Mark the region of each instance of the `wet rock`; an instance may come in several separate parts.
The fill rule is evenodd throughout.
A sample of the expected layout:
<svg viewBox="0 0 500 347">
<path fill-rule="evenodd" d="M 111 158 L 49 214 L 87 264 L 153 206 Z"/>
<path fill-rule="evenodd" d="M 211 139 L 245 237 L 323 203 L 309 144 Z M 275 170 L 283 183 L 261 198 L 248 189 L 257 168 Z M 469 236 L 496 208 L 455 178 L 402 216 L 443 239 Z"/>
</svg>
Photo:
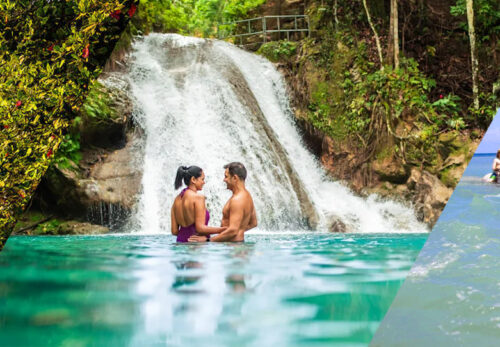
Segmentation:
<svg viewBox="0 0 500 347">
<path fill-rule="evenodd" d="M 465 154 L 461 153 L 456 153 L 458 154 L 453 154 L 447 157 L 442 166 L 442 169 L 444 169 L 450 166 L 455 165 L 461 165 L 466 161 L 466 157 Z"/>
<path fill-rule="evenodd" d="M 466 168 L 466 164 L 465 163 L 459 166 L 452 166 L 441 172 L 441 181 L 447 186 L 451 188 L 453 188 L 457 185 L 461 178 Z"/>
<path fill-rule="evenodd" d="M 330 229 L 331 232 L 337 232 L 344 233 L 347 231 L 347 227 L 346 224 L 339 219 L 337 220 L 336 220 L 331 224 Z"/>
<path fill-rule="evenodd" d="M 444 144 L 448 144 L 455 140 L 457 137 L 457 133 L 452 131 L 453 132 L 448 132 L 440 134 L 438 138 L 439 142 L 443 143 Z"/>
<path fill-rule="evenodd" d="M 79 167 L 75 167 L 64 169 L 52 167 L 49 172 L 44 178 L 40 188 L 42 198 L 48 206 L 54 208 L 59 215 L 81 219 L 85 219 L 88 213 L 97 206 L 105 204 L 114 206 L 114 210 L 125 211 L 130 211 L 134 205 L 141 186 L 141 166 L 139 162 L 137 135 L 128 133 L 126 145 L 122 148 L 103 153 L 102 151 L 97 154 L 91 150 L 84 151 L 82 160 Z M 98 221 L 110 224 L 104 221 Z"/>
<path fill-rule="evenodd" d="M 93 224 L 86 222 L 71 221 L 67 221 L 60 224 L 58 232 L 59 235 L 93 235 L 104 234 L 109 232 L 109 228 L 104 226 Z"/>
<path fill-rule="evenodd" d="M 416 168 L 412 168 L 407 184 L 408 189 L 411 191 L 419 219 L 431 225 L 433 225 L 437 220 L 442 210 L 446 204 L 454 189 L 449 188 L 439 180 L 439 178 L 426 171 L 421 171 Z"/>
<path fill-rule="evenodd" d="M 377 160 L 372 163 L 372 169 L 380 176 L 381 180 L 386 181 L 397 184 L 404 183 L 408 177 L 408 173 L 404 166 L 396 159 L 392 157 L 388 157 L 381 159 Z"/>
</svg>

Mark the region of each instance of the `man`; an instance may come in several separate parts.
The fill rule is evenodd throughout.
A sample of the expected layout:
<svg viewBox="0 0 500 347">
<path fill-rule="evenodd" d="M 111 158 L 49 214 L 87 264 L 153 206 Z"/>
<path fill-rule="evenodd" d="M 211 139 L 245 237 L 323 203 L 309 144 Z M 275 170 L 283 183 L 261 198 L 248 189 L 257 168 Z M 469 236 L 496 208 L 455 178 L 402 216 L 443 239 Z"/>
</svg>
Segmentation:
<svg viewBox="0 0 500 347">
<path fill-rule="evenodd" d="M 225 205 L 222 212 L 223 216 L 221 224 L 222 227 L 227 227 L 227 229 L 219 234 L 211 237 L 210 242 L 244 241 L 244 232 L 257 226 L 257 219 L 252 197 L 245 187 L 245 181 L 247 174 L 246 168 L 240 162 L 233 162 L 224 166 L 225 172 L 223 177 L 228 189 L 232 191 L 232 195 Z M 208 239 L 204 236 L 200 236 L 194 235 L 189 238 L 188 242 L 202 242 Z"/>
</svg>

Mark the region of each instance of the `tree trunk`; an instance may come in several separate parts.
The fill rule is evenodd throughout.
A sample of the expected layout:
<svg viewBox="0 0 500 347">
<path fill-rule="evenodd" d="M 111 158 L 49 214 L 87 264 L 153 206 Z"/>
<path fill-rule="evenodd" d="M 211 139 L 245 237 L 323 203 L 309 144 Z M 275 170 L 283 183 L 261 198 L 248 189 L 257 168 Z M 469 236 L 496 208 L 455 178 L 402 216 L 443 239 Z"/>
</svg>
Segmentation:
<svg viewBox="0 0 500 347">
<path fill-rule="evenodd" d="M 386 64 L 390 65 L 392 66 L 394 62 L 394 35 L 393 4 L 393 0 L 390 0 L 389 23 L 389 27 L 387 45 Z"/>
<path fill-rule="evenodd" d="M 476 40 L 475 36 L 474 19 L 473 0 L 467 0 L 466 3 L 467 11 L 468 31 L 470 40 L 471 54 L 472 77 L 473 87 L 473 91 L 474 107 L 477 111 L 479 109 L 478 72 L 478 66 Z"/>
<path fill-rule="evenodd" d="M 375 39 L 378 53 L 380 62 L 380 68 L 382 71 L 384 66 L 383 64 L 383 60 L 382 51 L 378 34 L 373 24 L 366 1 L 367 0 L 363 0 L 363 3 L 366 13 L 369 24 L 374 34 Z"/>
<path fill-rule="evenodd" d="M 394 44 L 393 42 L 394 60 L 394 68 L 397 69 L 399 68 L 399 40 L 398 19 L 398 11 L 397 0 L 391 0 L 391 15 L 393 26 L 392 25 L 393 32 L 393 36 Z"/>
<path fill-rule="evenodd" d="M 338 30 L 338 23 L 339 23 L 337 15 L 338 5 L 338 0 L 334 0 L 334 6 L 333 13 L 334 11 L 335 28 L 335 32 L 339 31 Z"/>
</svg>

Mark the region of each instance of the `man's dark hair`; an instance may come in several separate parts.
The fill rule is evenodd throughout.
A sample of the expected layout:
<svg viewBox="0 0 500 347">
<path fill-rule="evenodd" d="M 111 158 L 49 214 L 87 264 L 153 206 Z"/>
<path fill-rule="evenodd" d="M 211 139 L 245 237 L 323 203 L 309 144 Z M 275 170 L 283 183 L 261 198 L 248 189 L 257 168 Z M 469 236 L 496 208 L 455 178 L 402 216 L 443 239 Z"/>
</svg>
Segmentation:
<svg viewBox="0 0 500 347">
<path fill-rule="evenodd" d="M 245 180 L 247 175 L 247 171 L 245 167 L 242 163 L 238 162 L 231 162 L 231 163 L 224 165 L 224 169 L 228 169 L 229 174 L 232 176 L 236 175 L 237 176 L 242 180 L 244 181 Z"/>
</svg>

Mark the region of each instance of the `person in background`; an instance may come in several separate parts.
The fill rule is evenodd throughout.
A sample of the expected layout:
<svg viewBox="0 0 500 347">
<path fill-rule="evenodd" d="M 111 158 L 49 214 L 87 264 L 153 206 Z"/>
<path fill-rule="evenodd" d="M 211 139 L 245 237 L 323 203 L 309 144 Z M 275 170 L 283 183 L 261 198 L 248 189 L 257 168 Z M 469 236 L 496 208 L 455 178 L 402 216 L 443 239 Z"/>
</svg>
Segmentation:
<svg viewBox="0 0 500 347">
<path fill-rule="evenodd" d="M 493 182 L 497 183 L 500 175 L 500 148 L 497 152 L 496 158 L 494 160 L 492 165 L 492 169 L 493 171 L 490 178 Z"/>
</svg>

